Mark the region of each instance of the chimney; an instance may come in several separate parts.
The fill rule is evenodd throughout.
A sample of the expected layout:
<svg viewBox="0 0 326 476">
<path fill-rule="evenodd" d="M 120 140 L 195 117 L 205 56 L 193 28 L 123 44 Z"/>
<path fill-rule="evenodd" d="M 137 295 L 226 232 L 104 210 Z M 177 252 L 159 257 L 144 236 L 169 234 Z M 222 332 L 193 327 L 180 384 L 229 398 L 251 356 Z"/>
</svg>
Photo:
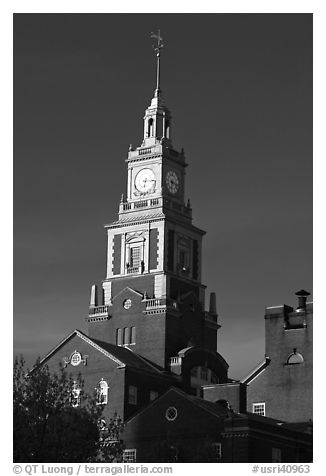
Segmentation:
<svg viewBox="0 0 326 476">
<path fill-rule="evenodd" d="M 311 294 L 303 289 L 295 293 L 298 297 L 298 304 L 297 311 L 304 310 L 306 309 L 306 305 L 307 297 Z"/>
<path fill-rule="evenodd" d="M 97 306 L 98 304 L 98 298 L 97 285 L 93 284 L 95 285 L 92 285 L 91 290 L 90 307 L 91 308 L 93 308 Z"/>
<path fill-rule="evenodd" d="M 210 295 L 209 312 L 211 314 L 215 315 L 217 314 L 216 309 L 216 294 L 215 292 L 211 292 Z"/>
</svg>

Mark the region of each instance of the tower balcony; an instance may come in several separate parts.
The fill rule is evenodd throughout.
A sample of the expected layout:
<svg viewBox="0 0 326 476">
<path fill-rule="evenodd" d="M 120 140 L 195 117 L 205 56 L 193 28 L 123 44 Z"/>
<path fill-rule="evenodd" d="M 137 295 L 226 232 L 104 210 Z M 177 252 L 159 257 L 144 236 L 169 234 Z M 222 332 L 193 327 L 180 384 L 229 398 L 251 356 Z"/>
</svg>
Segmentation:
<svg viewBox="0 0 326 476">
<path fill-rule="evenodd" d="M 91 307 L 89 309 L 89 318 L 96 318 L 101 317 L 108 318 L 109 316 L 109 306 L 107 305 L 103 305 L 99 306 Z"/>
<path fill-rule="evenodd" d="M 135 213 L 135 212 L 152 209 L 159 209 L 159 208 L 176 212 L 188 218 L 192 219 L 192 211 L 191 207 L 182 203 L 172 200 L 168 198 L 158 197 L 153 198 L 144 198 L 136 200 L 125 202 L 121 202 L 119 208 L 119 214 Z"/>
<path fill-rule="evenodd" d="M 121 202 L 120 205 L 119 209 L 119 213 L 134 212 L 143 209 L 151 208 L 156 207 L 162 207 L 163 205 L 163 200 L 161 196 L 157 198 L 143 199 L 130 202 Z"/>
<path fill-rule="evenodd" d="M 175 300 L 168 298 L 153 298 L 151 299 L 145 299 L 145 311 L 143 311 L 147 314 L 154 314 L 162 312 L 166 312 L 167 310 L 176 312 L 178 313 L 179 312 L 177 303 Z"/>
</svg>

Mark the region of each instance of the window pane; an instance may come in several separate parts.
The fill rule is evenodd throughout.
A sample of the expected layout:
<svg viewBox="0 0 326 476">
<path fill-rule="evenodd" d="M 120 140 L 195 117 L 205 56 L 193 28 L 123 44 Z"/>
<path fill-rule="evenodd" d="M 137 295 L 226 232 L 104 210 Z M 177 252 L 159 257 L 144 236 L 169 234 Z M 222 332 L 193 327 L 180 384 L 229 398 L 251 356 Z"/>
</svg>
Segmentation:
<svg viewBox="0 0 326 476">
<path fill-rule="evenodd" d="M 123 460 L 124 462 L 135 463 L 136 461 L 136 449 L 125 449 L 123 453 Z"/>
<path fill-rule="evenodd" d="M 254 403 L 253 406 L 253 413 L 263 416 L 265 416 L 265 403 L 263 402 L 261 403 Z"/>
<path fill-rule="evenodd" d="M 141 258 L 140 247 L 132 247 L 130 251 L 131 251 L 130 258 L 130 264 L 132 268 L 135 268 L 140 266 Z"/>
<path fill-rule="evenodd" d="M 126 328 L 128 327 L 124 328 L 124 344 L 129 344 L 130 342 L 130 328 Z"/>
<path fill-rule="evenodd" d="M 131 335 L 130 342 L 131 344 L 135 344 L 136 342 L 136 329 L 135 327 L 131 327 Z"/>
<path fill-rule="evenodd" d="M 119 328 L 118 330 L 117 328 L 117 345 L 120 346 L 123 344 L 123 329 Z"/>
<path fill-rule="evenodd" d="M 128 400 L 129 404 L 136 405 L 137 405 L 137 387 L 130 385 L 129 387 L 128 396 Z"/>
</svg>

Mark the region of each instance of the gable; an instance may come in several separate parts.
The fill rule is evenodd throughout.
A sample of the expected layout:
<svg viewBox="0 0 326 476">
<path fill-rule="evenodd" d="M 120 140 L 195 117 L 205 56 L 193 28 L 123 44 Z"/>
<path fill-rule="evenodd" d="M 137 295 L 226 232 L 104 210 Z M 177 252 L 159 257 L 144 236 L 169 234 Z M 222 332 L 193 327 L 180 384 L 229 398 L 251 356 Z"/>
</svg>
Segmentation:
<svg viewBox="0 0 326 476">
<path fill-rule="evenodd" d="M 96 343 L 95 343 L 87 336 L 80 331 L 75 330 L 56 346 L 41 360 L 40 365 L 48 364 L 52 367 L 57 367 L 61 363 L 66 367 L 71 366 L 70 359 L 71 355 L 75 351 L 79 352 L 84 362 L 81 362 L 78 366 L 82 364 L 86 367 L 89 363 L 89 355 L 93 355 L 97 354 L 96 360 L 98 360 L 104 365 L 109 365 L 109 363 L 114 367 L 124 368 L 125 364 L 111 353 Z M 53 365 L 55 361 L 56 365 Z"/>
<path fill-rule="evenodd" d="M 143 299 L 143 294 L 127 286 L 127 287 L 124 288 L 119 292 L 112 298 L 112 301 L 116 300 L 118 298 L 122 299 L 126 297 L 133 296 L 134 298 Z"/>
<path fill-rule="evenodd" d="M 172 434 L 174 438 L 183 437 L 189 435 L 193 438 L 203 437 L 207 434 L 217 433 L 222 427 L 223 418 L 221 410 L 219 415 L 218 405 L 205 402 L 190 396 L 175 388 L 171 388 L 167 392 L 131 418 L 126 423 L 125 436 L 126 440 L 131 439 L 146 439 L 157 438 L 157 434 L 163 439 Z M 177 416 L 173 421 L 169 420 L 169 409 L 171 413 L 176 412 Z M 217 412 L 213 411 L 216 406 Z M 210 404 L 205 407 L 206 403 Z"/>
</svg>

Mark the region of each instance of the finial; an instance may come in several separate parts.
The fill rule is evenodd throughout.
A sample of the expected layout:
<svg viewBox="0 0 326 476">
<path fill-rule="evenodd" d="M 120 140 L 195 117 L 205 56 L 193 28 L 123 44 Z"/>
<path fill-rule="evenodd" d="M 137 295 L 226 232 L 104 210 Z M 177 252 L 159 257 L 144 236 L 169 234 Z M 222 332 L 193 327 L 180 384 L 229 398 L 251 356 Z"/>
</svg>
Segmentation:
<svg viewBox="0 0 326 476">
<path fill-rule="evenodd" d="M 120 203 L 123 203 L 124 201 L 124 195 L 122 192 Z"/>
<path fill-rule="evenodd" d="M 129 151 L 132 151 L 133 150 L 133 146 L 131 143 L 129 146 Z"/>
<path fill-rule="evenodd" d="M 156 53 L 157 59 L 157 67 L 156 84 L 155 97 L 159 96 L 160 90 L 160 50 L 162 49 L 163 45 L 163 39 L 160 34 L 159 28 L 157 34 L 151 32 L 151 38 L 153 38 L 158 41 L 157 42 L 156 44 L 153 44 L 153 48 Z"/>
</svg>

